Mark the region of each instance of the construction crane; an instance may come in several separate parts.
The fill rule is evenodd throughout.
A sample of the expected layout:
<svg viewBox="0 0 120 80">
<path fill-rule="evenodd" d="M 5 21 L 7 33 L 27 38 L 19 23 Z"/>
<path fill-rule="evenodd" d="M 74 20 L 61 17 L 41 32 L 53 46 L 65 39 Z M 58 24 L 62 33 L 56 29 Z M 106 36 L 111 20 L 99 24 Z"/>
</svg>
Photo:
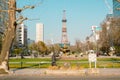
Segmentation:
<svg viewBox="0 0 120 80">
<path fill-rule="evenodd" d="M 112 14 L 113 12 L 113 10 L 107 0 L 104 0 L 106 5 L 109 10 L 109 14 Z"/>
</svg>

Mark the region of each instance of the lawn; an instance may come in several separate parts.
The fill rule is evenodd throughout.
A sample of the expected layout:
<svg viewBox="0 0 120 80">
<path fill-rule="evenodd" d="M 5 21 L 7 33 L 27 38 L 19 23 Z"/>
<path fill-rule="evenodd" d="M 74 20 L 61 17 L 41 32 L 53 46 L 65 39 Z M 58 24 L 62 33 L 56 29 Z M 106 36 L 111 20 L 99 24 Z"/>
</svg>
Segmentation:
<svg viewBox="0 0 120 80">
<path fill-rule="evenodd" d="M 11 59 L 9 60 L 9 64 L 10 68 L 49 68 L 47 67 L 51 66 L 51 58 L 28 58 L 26 59 Z M 97 61 L 97 67 L 100 68 L 120 68 L 120 58 L 98 58 Z M 89 68 L 89 63 L 87 58 L 81 58 L 83 59 L 75 60 L 62 60 L 58 59 L 56 62 L 58 66 L 64 66 L 65 63 L 69 64 L 69 66 L 77 66 L 85 68 Z M 92 67 L 94 67 L 94 63 L 92 63 Z"/>
</svg>

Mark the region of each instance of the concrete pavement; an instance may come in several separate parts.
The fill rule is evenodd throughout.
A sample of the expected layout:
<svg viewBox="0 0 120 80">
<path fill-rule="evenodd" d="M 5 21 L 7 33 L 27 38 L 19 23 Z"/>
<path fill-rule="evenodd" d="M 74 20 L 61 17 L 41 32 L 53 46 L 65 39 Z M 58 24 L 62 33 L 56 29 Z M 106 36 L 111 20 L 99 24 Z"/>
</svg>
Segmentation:
<svg viewBox="0 0 120 80">
<path fill-rule="evenodd" d="M 116 76 L 120 75 L 120 68 L 100 68 L 96 70 L 85 69 L 79 70 L 56 70 L 42 69 L 33 69 L 28 68 L 24 69 L 11 69 L 10 72 L 12 72 L 8 75 L 99 75 L 103 76 L 116 75 Z"/>
<path fill-rule="evenodd" d="M 53 75 L 44 75 L 40 76 L 42 75 L 37 76 L 33 75 L 24 76 L 20 75 L 14 75 L 10 76 L 11 75 L 7 76 L 0 76 L 0 80 L 120 80 L 120 76 L 71 76 L 67 75 L 69 76 L 64 75 L 60 76 L 56 75 L 57 76 Z"/>
<path fill-rule="evenodd" d="M 80 71 L 71 71 L 70 73 L 70 70 L 62 71 L 64 70 L 56 70 L 40 69 L 33 69 L 28 68 L 24 69 L 13 69 L 9 70 L 11 71 L 11 74 L 7 75 L 0 75 L 0 80 L 120 80 L 120 68 L 116 69 L 118 68 L 113 68 L 97 69 L 98 71 L 99 69 L 99 73 L 96 74 L 96 72 L 95 74 L 93 69 L 93 73 L 87 74 L 86 72 L 88 72 L 91 70 L 89 69 L 83 69 L 83 73 L 80 73 Z M 50 73 L 45 72 L 47 71 L 50 71 Z M 58 74 L 55 73 L 58 71 Z M 84 72 L 85 70 L 85 73 Z M 79 73 L 81 74 L 78 74 Z"/>
</svg>

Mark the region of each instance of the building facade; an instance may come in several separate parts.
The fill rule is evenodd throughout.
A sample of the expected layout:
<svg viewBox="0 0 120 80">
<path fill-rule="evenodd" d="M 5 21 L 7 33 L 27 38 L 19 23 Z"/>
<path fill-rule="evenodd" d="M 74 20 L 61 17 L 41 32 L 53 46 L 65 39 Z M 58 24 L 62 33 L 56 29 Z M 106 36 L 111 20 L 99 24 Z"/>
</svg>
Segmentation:
<svg viewBox="0 0 120 80">
<path fill-rule="evenodd" d="M 120 0 L 113 0 L 113 16 L 116 17 L 120 17 Z"/>
<path fill-rule="evenodd" d="M 45 42 L 44 41 L 44 25 L 41 23 L 37 23 L 36 26 L 36 42 L 41 41 Z"/>
<path fill-rule="evenodd" d="M 34 43 L 35 43 L 35 41 L 30 39 L 29 37 L 27 41 L 28 45 L 28 46 Z"/>
<path fill-rule="evenodd" d="M 23 23 L 19 25 L 18 24 L 16 31 L 16 41 L 18 45 L 18 47 L 23 47 L 27 46 L 27 25 L 26 27 Z"/>
<path fill-rule="evenodd" d="M 7 12 L 8 8 L 9 10 L 8 3 L 7 4 L 8 0 L 4 1 L 5 0 L 0 0 L 0 11 L 1 9 L 0 14 L 0 35 L 4 33 L 5 29 L 7 28 L 9 23 L 8 24 L 9 19 L 8 10 Z M 6 11 L 5 12 L 5 10 L 6 10 Z"/>
<path fill-rule="evenodd" d="M 112 13 L 107 14 L 106 18 L 108 19 L 111 18 L 119 18 L 120 16 L 120 0 L 112 0 L 112 4 L 113 2 L 112 6 L 113 6 L 111 9 Z M 109 4 L 109 6 L 110 6 L 110 5 Z"/>
<path fill-rule="evenodd" d="M 9 17 L 7 9 L 8 10 L 9 9 L 7 1 L 8 3 L 8 0 L 3 1 L 5 0 L 0 0 L 0 53 L 2 48 L 2 43 L 3 35 L 6 35 L 4 34 L 8 26 L 9 22 L 7 21 L 9 21 Z M 6 3 L 5 4 L 5 2 L 6 2 Z M 6 10 L 6 11 L 5 12 L 5 10 Z"/>
<path fill-rule="evenodd" d="M 89 37 L 89 41 L 92 42 L 96 42 L 100 39 L 100 35 L 102 28 L 97 26 L 92 26 L 91 29 L 92 29 L 92 33 Z"/>
</svg>

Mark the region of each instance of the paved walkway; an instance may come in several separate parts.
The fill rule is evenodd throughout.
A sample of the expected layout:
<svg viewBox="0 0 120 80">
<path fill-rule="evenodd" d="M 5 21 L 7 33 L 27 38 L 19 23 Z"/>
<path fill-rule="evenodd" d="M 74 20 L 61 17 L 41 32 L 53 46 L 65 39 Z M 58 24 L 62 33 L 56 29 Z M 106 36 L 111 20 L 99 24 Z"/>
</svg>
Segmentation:
<svg viewBox="0 0 120 80">
<path fill-rule="evenodd" d="M 51 75 L 49 74 L 56 75 L 65 75 L 63 74 L 70 75 L 82 75 L 80 74 L 85 75 L 97 75 L 95 74 L 100 75 L 106 76 L 111 75 L 116 75 L 116 76 L 120 75 L 120 68 L 108 68 L 102 69 L 104 68 L 100 69 L 102 68 L 98 69 L 96 70 L 98 71 L 94 70 L 89 74 L 87 73 L 91 71 L 90 69 L 85 69 L 77 71 L 79 70 L 55 70 L 41 69 L 33 69 L 27 68 L 25 69 L 12 69 L 10 70 L 11 72 L 10 76 L 11 75 Z"/>
<path fill-rule="evenodd" d="M 44 75 L 40 76 L 41 75 L 37 76 L 31 75 L 27 76 L 19 75 L 11 75 L 13 76 L 9 75 L 11 76 L 6 75 L 8 76 L 0 76 L 0 80 L 120 80 L 120 76 L 96 76 L 98 75 L 94 76 L 71 76 L 67 75 L 69 76 L 64 75 L 60 76 L 51 75 L 47 75 L 43 76 Z"/>
</svg>

